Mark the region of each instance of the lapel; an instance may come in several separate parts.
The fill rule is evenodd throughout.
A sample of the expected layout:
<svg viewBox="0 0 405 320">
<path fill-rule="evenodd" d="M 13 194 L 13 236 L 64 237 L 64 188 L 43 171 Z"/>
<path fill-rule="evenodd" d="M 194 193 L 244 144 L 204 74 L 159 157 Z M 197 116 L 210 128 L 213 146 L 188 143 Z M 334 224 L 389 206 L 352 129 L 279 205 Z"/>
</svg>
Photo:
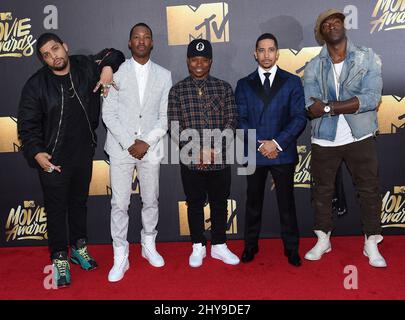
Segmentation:
<svg viewBox="0 0 405 320">
<path fill-rule="evenodd" d="M 267 108 L 287 79 L 284 75 L 284 71 L 278 67 L 272 85 L 270 89 L 270 94 L 266 95 L 259 75 L 258 70 L 250 75 L 250 78 L 248 82 L 252 89 L 256 94 L 262 101 L 265 108 Z"/>
<path fill-rule="evenodd" d="M 272 103 L 271 102 L 284 84 L 286 81 L 287 79 L 288 78 L 283 75 L 284 71 L 280 68 L 278 67 L 270 90 L 270 94 L 268 100 L 268 104 Z"/>
<path fill-rule="evenodd" d="M 284 84 L 286 82 L 287 78 L 284 73 L 285 73 L 282 69 L 278 67 L 271 87 L 269 96 L 267 98 L 267 103 L 265 104 L 259 119 L 259 124 L 262 124 L 262 120 L 265 113 L 270 106 L 272 101 Z"/>
<path fill-rule="evenodd" d="M 264 106 L 266 106 L 268 101 L 268 97 L 265 92 L 259 75 L 258 70 L 254 71 L 249 77 L 250 78 L 248 81 L 249 84 L 252 89 L 255 93 L 260 99 L 263 103 Z"/>
<path fill-rule="evenodd" d="M 131 60 L 134 58 L 129 58 L 131 59 L 128 64 L 128 83 L 130 88 L 131 88 L 129 91 L 132 98 L 135 103 L 135 106 L 141 107 L 139 93 L 139 89 L 136 76 L 135 68 L 133 64 L 134 62 Z"/>
<path fill-rule="evenodd" d="M 143 102 L 141 108 L 141 110 L 143 110 L 147 104 L 151 94 L 152 89 L 155 85 L 157 78 L 154 62 L 150 61 L 150 68 L 148 76 L 147 83 L 145 89 Z"/>
<path fill-rule="evenodd" d="M 324 45 L 319 55 L 321 65 L 320 65 L 322 77 L 321 81 L 323 88 L 323 90 L 326 94 L 323 95 L 323 100 L 330 100 L 335 101 L 337 100 L 336 93 L 334 74 L 332 63 L 333 63 L 328 52 L 326 45 Z M 354 59 L 355 57 L 354 50 L 354 46 L 349 39 L 347 42 L 346 55 L 347 57 L 342 68 L 340 80 L 340 89 L 339 96 L 341 95 L 342 89 L 342 84 L 346 82 L 348 77 L 349 77 L 350 71 L 353 67 L 355 63 Z"/>
</svg>

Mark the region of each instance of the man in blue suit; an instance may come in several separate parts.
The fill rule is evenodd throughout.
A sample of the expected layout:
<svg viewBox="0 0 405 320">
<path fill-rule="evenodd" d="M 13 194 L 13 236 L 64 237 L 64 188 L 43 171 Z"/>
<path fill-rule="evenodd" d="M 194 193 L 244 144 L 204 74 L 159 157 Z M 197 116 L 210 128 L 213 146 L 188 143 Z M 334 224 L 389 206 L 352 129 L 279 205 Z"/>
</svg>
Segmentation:
<svg viewBox="0 0 405 320">
<path fill-rule="evenodd" d="M 245 247 L 241 258 L 242 262 L 251 262 L 258 251 L 258 240 L 260 232 L 265 185 L 268 172 L 272 175 L 275 185 L 280 218 L 281 234 L 284 245 L 284 251 L 289 263 L 295 266 L 301 266 L 301 259 L 298 252 L 299 236 L 296 214 L 294 194 L 294 171 L 298 159 L 296 147 L 297 139 L 305 127 L 307 121 L 305 107 L 303 86 L 300 78 L 283 70 L 276 65 L 279 54 L 277 38 L 273 35 L 266 32 L 257 39 L 254 55 L 258 64 L 258 69 L 246 77 L 238 81 L 235 94 L 238 111 L 239 128 L 245 129 L 245 153 L 247 154 L 248 137 L 247 130 L 256 129 L 256 160 L 248 159 L 249 162 L 255 161 L 256 169 L 254 173 L 247 176 L 247 196 L 245 218 Z"/>
</svg>

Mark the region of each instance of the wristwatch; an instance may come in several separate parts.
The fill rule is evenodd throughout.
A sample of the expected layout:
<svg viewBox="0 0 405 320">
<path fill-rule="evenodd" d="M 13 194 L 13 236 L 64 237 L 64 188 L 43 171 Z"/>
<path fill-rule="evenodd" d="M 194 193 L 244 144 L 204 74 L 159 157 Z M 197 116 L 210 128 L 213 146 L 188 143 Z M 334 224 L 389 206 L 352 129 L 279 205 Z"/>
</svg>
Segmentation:
<svg viewBox="0 0 405 320">
<path fill-rule="evenodd" d="M 329 114 L 331 112 L 331 108 L 329 104 L 328 104 L 324 106 L 324 109 L 323 109 L 326 114 Z"/>
</svg>

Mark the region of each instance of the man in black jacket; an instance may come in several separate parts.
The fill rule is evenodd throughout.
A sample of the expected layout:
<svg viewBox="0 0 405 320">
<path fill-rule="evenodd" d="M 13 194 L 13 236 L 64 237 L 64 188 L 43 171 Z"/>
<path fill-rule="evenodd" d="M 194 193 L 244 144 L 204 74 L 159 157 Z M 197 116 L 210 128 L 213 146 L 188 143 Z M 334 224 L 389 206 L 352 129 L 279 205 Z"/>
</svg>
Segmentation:
<svg viewBox="0 0 405 320">
<path fill-rule="evenodd" d="M 106 96 L 112 83 L 113 74 L 125 59 L 122 52 L 112 49 L 106 49 L 92 57 L 68 55 L 68 47 L 56 34 L 44 33 L 37 40 L 37 53 L 44 66 L 27 81 L 22 91 L 18 114 L 18 132 L 24 154 L 30 165 L 38 169 L 41 184 L 44 196 L 44 204 L 47 215 L 47 224 L 50 252 L 54 270 L 53 274 L 58 287 L 70 285 L 70 269 L 68 261 L 68 242 L 71 246 L 71 261 L 86 270 L 91 270 L 97 267 L 97 263 L 89 254 L 87 248 L 87 210 L 86 206 L 92 171 L 92 160 L 96 144 L 95 130 L 99 124 L 100 102 L 100 86 L 102 95 Z M 67 238 L 67 224 L 69 229 Z"/>
</svg>

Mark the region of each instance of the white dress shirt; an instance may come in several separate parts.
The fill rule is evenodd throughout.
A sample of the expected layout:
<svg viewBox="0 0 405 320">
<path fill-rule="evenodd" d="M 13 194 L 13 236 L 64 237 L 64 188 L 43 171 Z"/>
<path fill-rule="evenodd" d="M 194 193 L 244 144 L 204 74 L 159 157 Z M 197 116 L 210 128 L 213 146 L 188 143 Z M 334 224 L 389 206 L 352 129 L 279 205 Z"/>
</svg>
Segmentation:
<svg viewBox="0 0 405 320">
<path fill-rule="evenodd" d="M 140 101 L 141 104 L 143 104 L 143 100 L 146 86 L 148 80 L 148 76 L 150 71 L 150 60 L 148 60 L 148 62 L 143 65 L 138 63 L 135 59 L 132 58 L 132 60 L 138 85 L 138 89 Z"/>
<path fill-rule="evenodd" d="M 258 71 L 262 84 L 263 85 L 266 78 L 264 74 L 264 73 L 269 72 L 270 72 L 270 78 L 269 76 L 270 83 L 270 87 L 271 87 L 274 80 L 275 76 L 276 73 L 278 68 L 277 65 L 274 65 L 273 67 L 268 70 L 263 69 L 260 65 L 258 68 Z"/>
<path fill-rule="evenodd" d="M 276 73 L 278 68 L 277 65 L 274 65 L 273 67 L 268 70 L 263 69 L 261 66 L 258 66 L 258 70 L 259 76 L 261 80 L 262 85 L 264 85 L 264 80 L 265 82 L 266 77 L 263 73 L 270 72 L 269 80 L 270 82 L 270 87 L 272 86 L 275 76 Z M 272 139 L 272 141 L 274 141 L 277 146 L 277 148 L 279 151 L 283 151 L 283 150 L 277 142 L 276 140 Z M 260 150 L 260 145 L 259 148 Z"/>
</svg>

